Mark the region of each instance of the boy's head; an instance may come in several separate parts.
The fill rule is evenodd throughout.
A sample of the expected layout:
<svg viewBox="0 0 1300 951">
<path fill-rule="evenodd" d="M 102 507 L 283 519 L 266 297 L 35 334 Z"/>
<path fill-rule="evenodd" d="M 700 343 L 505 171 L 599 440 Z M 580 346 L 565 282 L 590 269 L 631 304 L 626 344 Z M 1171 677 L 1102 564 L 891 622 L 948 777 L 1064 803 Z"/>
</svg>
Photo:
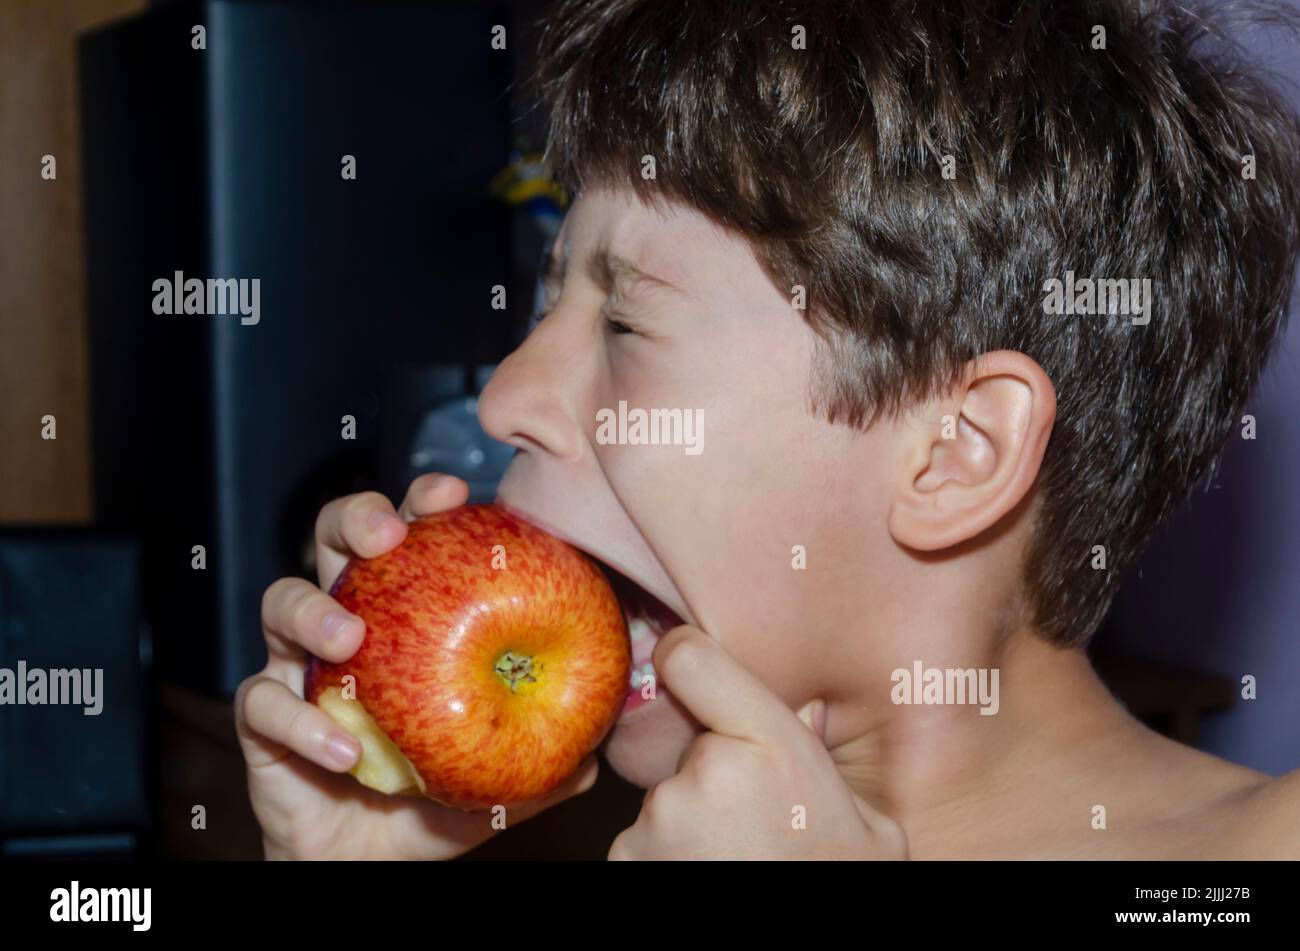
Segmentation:
<svg viewBox="0 0 1300 951">
<path fill-rule="evenodd" d="M 1164 516 L 1205 473 L 1236 423 L 1285 312 L 1300 235 L 1300 125 L 1279 97 L 1229 59 L 1202 16 L 1170 3 L 784 3 L 758 1 L 564 0 L 550 14 L 542 40 L 538 79 L 553 122 L 548 152 L 554 173 L 576 199 L 559 238 L 549 315 L 492 379 L 479 410 L 489 432 L 522 448 L 502 485 L 501 499 L 609 562 L 711 634 L 790 702 L 863 696 L 864 681 L 918 658 L 968 665 L 1020 627 L 1060 646 L 1082 646 L 1100 622 L 1123 573 Z M 611 761 L 632 778 L 650 782 L 670 770 L 689 725 L 667 703 L 622 722 L 611 741 Z M 623 401 L 629 409 L 698 411 L 699 455 L 672 445 L 608 444 L 600 414 Z"/>
</svg>

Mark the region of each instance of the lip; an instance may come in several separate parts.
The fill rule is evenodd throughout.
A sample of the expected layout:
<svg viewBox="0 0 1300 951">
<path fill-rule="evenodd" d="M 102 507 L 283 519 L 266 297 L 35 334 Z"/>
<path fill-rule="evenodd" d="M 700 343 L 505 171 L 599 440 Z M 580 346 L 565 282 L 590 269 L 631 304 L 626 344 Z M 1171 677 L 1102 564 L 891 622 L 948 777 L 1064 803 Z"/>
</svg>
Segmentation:
<svg viewBox="0 0 1300 951">
<path fill-rule="evenodd" d="M 627 569 L 624 564 L 614 560 L 578 541 L 557 526 L 526 513 L 497 497 L 493 503 L 521 520 L 528 523 L 582 551 L 601 565 L 616 572 L 659 601 L 676 615 L 683 623 L 694 624 L 689 611 L 670 593 L 657 590 L 636 573 Z"/>
<path fill-rule="evenodd" d="M 648 715 L 648 711 L 659 708 L 670 694 L 667 688 L 660 683 L 656 687 L 657 694 L 654 702 L 643 702 L 629 710 L 626 705 L 616 721 L 619 726 L 625 726 Z"/>
</svg>

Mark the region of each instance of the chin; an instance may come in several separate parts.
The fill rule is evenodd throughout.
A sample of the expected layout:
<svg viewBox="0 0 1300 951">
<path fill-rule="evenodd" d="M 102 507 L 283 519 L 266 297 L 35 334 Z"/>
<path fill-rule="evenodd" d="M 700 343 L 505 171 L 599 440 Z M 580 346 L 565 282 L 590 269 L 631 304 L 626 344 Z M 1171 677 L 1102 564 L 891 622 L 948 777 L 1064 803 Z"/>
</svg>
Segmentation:
<svg viewBox="0 0 1300 951">
<path fill-rule="evenodd" d="M 619 719 L 603 743 L 602 752 L 610 767 L 623 779 L 639 787 L 648 789 L 676 774 L 679 760 L 703 728 L 675 699 L 661 690 L 658 697 Z"/>
</svg>

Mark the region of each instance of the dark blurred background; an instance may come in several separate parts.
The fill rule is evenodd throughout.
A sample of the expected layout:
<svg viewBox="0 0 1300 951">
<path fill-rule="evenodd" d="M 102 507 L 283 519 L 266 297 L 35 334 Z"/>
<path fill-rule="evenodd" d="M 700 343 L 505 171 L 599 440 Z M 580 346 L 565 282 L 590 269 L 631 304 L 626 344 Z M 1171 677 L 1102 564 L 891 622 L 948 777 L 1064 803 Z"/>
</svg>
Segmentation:
<svg viewBox="0 0 1300 951">
<path fill-rule="evenodd" d="M 329 498 L 376 486 L 396 500 L 420 471 L 456 472 L 486 501 L 510 455 L 476 426 L 475 397 L 495 364 L 520 340 L 533 302 L 539 258 L 564 209 L 537 163 L 546 121 L 526 96 L 542 2 L 497 3 L 7 0 L 0 8 L 0 654 L 0 667 L 103 667 L 105 715 L 86 718 L 78 708 L 0 706 L 0 846 L 5 856 L 259 858 L 262 846 L 247 800 L 230 705 L 236 685 L 265 662 L 258 618 L 262 590 L 286 573 L 314 577 L 310 536 L 317 511 Z M 1114 691 L 1153 728 L 1224 757 L 1276 775 L 1300 765 L 1300 648 L 1297 644 L 1300 484 L 1298 325 L 1294 322 L 1252 404 L 1258 438 L 1232 440 L 1221 468 L 1144 557 L 1094 646 L 1095 662 Z M 603 858 L 613 837 L 635 819 L 642 794 L 605 770 L 595 791 L 498 837 L 469 856 Z M 154 280 L 184 278 L 260 279 L 259 318 L 154 315 Z M 1295 53 L 1257 35 L 1246 40 L 1295 78 Z M 1257 699 L 1241 698 L 1244 676 L 1258 679 Z M 505 26 L 506 49 L 489 45 L 495 26 Z"/>
</svg>

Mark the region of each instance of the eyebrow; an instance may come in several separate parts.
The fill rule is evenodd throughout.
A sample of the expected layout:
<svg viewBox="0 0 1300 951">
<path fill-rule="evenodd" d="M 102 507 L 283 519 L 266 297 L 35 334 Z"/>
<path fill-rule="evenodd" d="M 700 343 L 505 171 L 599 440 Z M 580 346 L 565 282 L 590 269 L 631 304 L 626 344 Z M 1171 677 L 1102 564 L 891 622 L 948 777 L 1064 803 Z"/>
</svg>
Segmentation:
<svg viewBox="0 0 1300 951">
<path fill-rule="evenodd" d="M 583 262 L 583 271 L 595 284 L 608 293 L 620 282 L 630 286 L 645 285 L 662 288 L 680 294 L 687 294 L 681 288 L 640 268 L 629 259 L 611 252 L 607 246 L 601 245 L 589 252 Z M 563 282 L 567 272 L 568 263 L 557 241 L 555 248 L 547 258 L 542 278 L 548 289 L 552 289 Z"/>
</svg>

